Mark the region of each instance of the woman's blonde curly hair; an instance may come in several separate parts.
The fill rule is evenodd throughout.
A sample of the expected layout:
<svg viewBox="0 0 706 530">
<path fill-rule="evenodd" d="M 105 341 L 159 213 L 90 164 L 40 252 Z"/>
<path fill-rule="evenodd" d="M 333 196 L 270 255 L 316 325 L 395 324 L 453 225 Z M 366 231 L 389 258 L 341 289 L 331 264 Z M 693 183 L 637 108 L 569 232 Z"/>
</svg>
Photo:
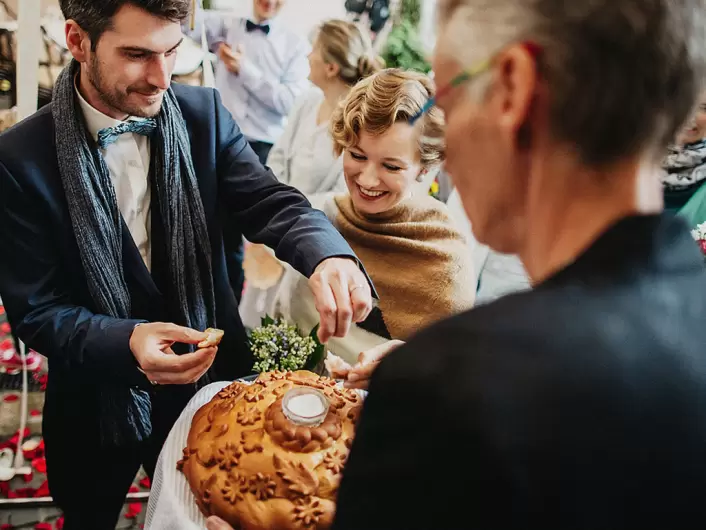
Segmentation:
<svg viewBox="0 0 706 530">
<path fill-rule="evenodd" d="M 428 76 L 417 72 L 394 69 L 385 69 L 361 81 L 355 85 L 331 118 L 331 131 L 336 155 L 358 144 L 361 131 L 365 131 L 375 136 L 382 135 L 397 122 L 406 122 L 421 110 L 427 101 L 435 92 L 434 84 Z M 444 123 L 443 113 L 434 106 L 430 111 L 420 118 L 415 126 L 419 127 L 419 152 L 421 165 L 426 169 L 441 164 L 445 158 Z"/>
</svg>

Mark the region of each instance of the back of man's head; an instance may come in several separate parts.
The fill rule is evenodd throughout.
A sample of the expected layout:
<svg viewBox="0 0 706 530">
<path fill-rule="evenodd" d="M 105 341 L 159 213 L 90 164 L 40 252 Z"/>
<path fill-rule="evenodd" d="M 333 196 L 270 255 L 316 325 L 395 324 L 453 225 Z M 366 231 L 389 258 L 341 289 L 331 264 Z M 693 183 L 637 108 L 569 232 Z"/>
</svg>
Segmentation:
<svg viewBox="0 0 706 530">
<path fill-rule="evenodd" d="M 623 156 L 633 155 L 652 147 L 661 147 L 672 139 L 691 111 L 706 78 L 706 2 L 701 0 L 440 0 L 439 15 L 443 27 L 438 52 L 454 58 L 466 67 L 513 42 L 532 41 L 542 47 L 539 62 L 540 74 L 548 86 L 550 102 L 549 121 L 552 133 L 558 141 L 574 145 L 584 162 L 590 165 L 610 163 Z"/>
</svg>

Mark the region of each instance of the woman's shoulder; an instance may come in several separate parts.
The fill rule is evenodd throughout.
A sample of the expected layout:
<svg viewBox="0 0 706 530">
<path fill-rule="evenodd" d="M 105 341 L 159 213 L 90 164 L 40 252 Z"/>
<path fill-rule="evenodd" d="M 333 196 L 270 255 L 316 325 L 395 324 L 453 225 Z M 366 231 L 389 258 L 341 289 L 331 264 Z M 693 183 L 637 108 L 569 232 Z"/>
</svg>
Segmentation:
<svg viewBox="0 0 706 530">
<path fill-rule="evenodd" d="M 419 195 L 411 199 L 407 213 L 408 221 L 417 222 L 431 222 L 457 227 L 454 221 L 450 211 L 446 204 L 435 198 L 429 195 Z"/>
<path fill-rule="evenodd" d="M 323 93 L 318 87 L 312 87 L 300 95 L 298 99 L 298 108 L 302 111 L 310 111 L 316 108 L 320 105 L 324 98 Z"/>
</svg>

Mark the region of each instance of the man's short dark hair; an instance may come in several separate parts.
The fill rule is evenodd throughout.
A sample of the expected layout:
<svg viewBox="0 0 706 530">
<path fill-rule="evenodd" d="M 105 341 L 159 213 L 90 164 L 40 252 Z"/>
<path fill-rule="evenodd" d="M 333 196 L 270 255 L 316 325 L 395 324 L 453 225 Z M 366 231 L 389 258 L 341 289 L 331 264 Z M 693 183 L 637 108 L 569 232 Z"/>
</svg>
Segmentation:
<svg viewBox="0 0 706 530">
<path fill-rule="evenodd" d="M 89 36 L 94 50 L 100 37 L 106 30 L 110 29 L 114 15 L 125 5 L 133 5 L 163 19 L 175 22 L 182 22 L 189 16 L 193 0 L 60 0 L 60 7 L 66 20 L 73 19 Z"/>
</svg>

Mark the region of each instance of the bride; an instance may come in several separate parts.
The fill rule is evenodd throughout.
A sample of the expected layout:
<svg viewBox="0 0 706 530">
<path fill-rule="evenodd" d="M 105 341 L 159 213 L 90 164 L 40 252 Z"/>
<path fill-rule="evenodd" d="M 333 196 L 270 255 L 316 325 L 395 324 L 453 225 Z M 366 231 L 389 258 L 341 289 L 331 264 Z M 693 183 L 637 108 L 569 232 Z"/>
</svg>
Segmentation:
<svg viewBox="0 0 706 530">
<path fill-rule="evenodd" d="M 428 196 L 429 182 L 444 159 L 443 118 L 436 109 L 425 115 L 413 126 L 408 123 L 434 93 L 432 82 L 424 74 L 387 69 L 357 83 L 330 120 L 336 155 L 342 155 L 346 193 L 313 196 L 313 205 L 323 211 L 351 246 L 369 274 L 378 294 L 377 306 L 366 321 L 353 326 L 344 338 L 331 340 L 326 347 L 348 363 L 356 363 L 360 353 L 392 340 L 405 340 L 418 330 L 436 321 L 471 307 L 474 301 L 475 279 L 470 251 L 444 204 Z M 261 305 L 258 317 L 267 315 L 283 318 L 307 333 L 320 321 L 307 280 L 290 267 L 261 254 L 255 263 L 246 263 L 246 292 L 262 282 L 263 270 L 279 280 L 262 295 L 268 303 Z"/>
</svg>

